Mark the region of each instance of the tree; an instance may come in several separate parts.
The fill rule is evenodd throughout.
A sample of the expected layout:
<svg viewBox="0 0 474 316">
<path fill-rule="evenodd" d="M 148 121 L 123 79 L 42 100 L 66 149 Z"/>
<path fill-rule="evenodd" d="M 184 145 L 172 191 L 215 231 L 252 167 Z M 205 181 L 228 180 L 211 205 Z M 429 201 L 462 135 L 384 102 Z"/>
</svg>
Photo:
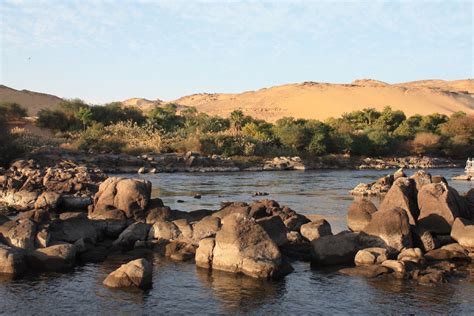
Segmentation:
<svg viewBox="0 0 474 316">
<path fill-rule="evenodd" d="M 435 114 L 428 115 L 423 117 L 420 123 L 420 126 L 423 131 L 434 133 L 437 133 L 440 126 L 445 123 L 448 122 L 449 118 L 445 115 L 444 114 L 434 113 Z"/>
<path fill-rule="evenodd" d="M 229 117 L 231 128 L 238 134 L 241 130 L 242 128 L 245 124 L 247 120 L 242 110 L 238 109 L 240 110 L 234 110 L 234 111 L 230 113 L 230 117 Z"/>
<path fill-rule="evenodd" d="M 310 142 L 312 136 L 310 131 L 305 125 L 306 121 L 302 120 L 296 120 L 291 117 L 284 117 L 284 118 L 277 120 L 273 127 L 273 131 L 275 135 L 285 147 L 290 148 L 294 150 L 304 150 Z"/>
<path fill-rule="evenodd" d="M 413 148 L 414 152 L 420 155 L 422 154 L 433 153 L 437 152 L 440 146 L 440 141 L 441 137 L 440 136 L 433 133 L 425 132 L 420 132 L 422 133 L 418 133 L 413 141 Z"/>
<path fill-rule="evenodd" d="M 375 122 L 375 123 L 374 127 L 391 133 L 395 131 L 398 127 L 406 118 L 405 114 L 401 111 L 393 111 L 390 106 L 386 106 L 383 110 L 380 115 Z"/>
<path fill-rule="evenodd" d="M 421 129 L 420 125 L 423 117 L 420 115 L 413 115 L 401 123 L 394 132 L 394 135 L 403 139 L 413 139 L 418 132 L 422 130 Z"/>
<path fill-rule="evenodd" d="M 75 117 L 82 122 L 83 127 L 84 131 L 91 122 L 92 124 L 92 119 L 93 115 L 92 110 L 88 107 L 82 107 L 75 113 Z"/>
<path fill-rule="evenodd" d="M 27 116 L 27 110 L 20 105 L 20 104 L 13 102 L 0 102 L 0 115 L 4 121 L 12 121 L 16 120 L 21 119 L 26 116 Z"/>
</svg>

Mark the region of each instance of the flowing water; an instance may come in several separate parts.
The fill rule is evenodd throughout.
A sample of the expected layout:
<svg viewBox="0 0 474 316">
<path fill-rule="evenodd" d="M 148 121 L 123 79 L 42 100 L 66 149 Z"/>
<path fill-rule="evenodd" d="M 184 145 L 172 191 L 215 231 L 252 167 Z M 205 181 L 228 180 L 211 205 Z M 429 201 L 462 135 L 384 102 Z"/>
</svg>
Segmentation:
<svg viewBox="0 0 474 316">
<path fill-rule="evenodd" d="M 420 286 L 408 281 L 367 280 L 363 278 L 344 276 L 330 270 L 311 270 L 309 263 L 293 262 L 295 271 L 281 281 L 261 281 L 242 276 L 196 268 L 193 263 L 178 263 L 160 258 L 154 258 L 153 287 L 147 291 L 135 290 L 111 290 L 101 285 L 104 277 L 128 259 L 114 256 L 103 263 L 80 266 L 68 273 L 48 273 L 32 275 L 16 280 L 6 278 L 0 279 L 0 314 L 104 314 L 108 315 L 127 314 L 317 314 L 474 314 L 474 283 L 462 280 L 435 286 Z M 217 210 L 221 201 L 246 201 L 271 198 L 306 215 L 320 215 L 330 222 L 335 232 L 345 229 L 345 219 L 347 208 L 353 199 L 347 192 L 360 182 L 374 181 L 388 171 L 358 171 L 338 170 L 333 171 L 225 173 L 203 174 L 163 174 L 140 176 L 153 182 L 153 195 L 161 197 L 166 204 L 173 208 L 187 211 L 204 208 Z M 431 171 L 449 179 L 455 174 L 461 173 L 462 169 L 443 169 Z M 449 183 L 462 193 L 474 187 L 473 182 L 456 182 Z M 270 193 L 265 197 L 251 197 L 257 191 Z M 192 198 L 197 193 L 202 195 L 201 199 Z"/>
</svg>

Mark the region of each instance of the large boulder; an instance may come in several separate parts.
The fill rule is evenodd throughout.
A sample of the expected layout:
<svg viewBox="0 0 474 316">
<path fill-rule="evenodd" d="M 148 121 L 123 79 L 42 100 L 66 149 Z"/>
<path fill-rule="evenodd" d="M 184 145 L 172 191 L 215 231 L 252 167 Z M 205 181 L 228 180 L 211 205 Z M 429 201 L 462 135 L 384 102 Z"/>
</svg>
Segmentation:
<svg viewBox="0 0 474 316">
<path fill-rule="evenodd" d="M 213 252 L 215 245 L 215 239 L 213 238 L 204 238 L 199 241 L 199 245 L 197 249 L 196 250 L 195 258 L 195 262 L 198 267 L 206 268 L 210 269 L 212 266 Z"/>
<path fill-rule="evenodd" d="M 474 221 L 458 217 L 454 221 L 451 232 L 451 237 L 459 243 L 463 247 L 469 249 L 474 249 Z"/>
<path fill-rule="evenodd" d="M 383 245 L 398 251 L 405 247 L 412 247 L 412 240 L 408 215 L 404 209 L 398 208 L 393 209 L 388 209 L 379 211 L 373 214 L 370 222 L 363 230 L 364 233 L 380 241 Z"/>
<path fill-rule="evenodd" d="M 135 222 L 126 228 L 113 243 L 114 246 L 119 248 L 126 249 L 132 249 L 136 241 L 145 241 L 147 238 L 149 230 L 149 225 L 144 223 L 139 222 Z"/>
<path fill-rule="evenodd" d="M 39 270 L 46 270 L 57 271 L 66 270 L 72 268 L 75 263 L 76 255 L 76 250 L 75 246 L 70 244 L 65 243 L 44 248 L 40 248 L 36 250 L 27 253 L 28 264 L 32 267 Z"/>
<path fill-rule="evenodd" d="M 416 191 L 419 192 L 424 186 L 432 183 L 432 178 L 431 174 L 423 170 L 420 170 L 416 172 L 409 178 L 412 179 L 416 182 L 415 183 Z"/>
<path fill-rule="evenodd" d="M 35 240 L 37 229 L 37 224 L 30 219 L 22 219 L 14 221 L 14 220 L 7 222 L 0 226 L 0 234 L 3 240 L 7 245 L 24 249 L 31 250 L 35 248 Z"/>
<path fill-rule="evenodd" d="M 90 210 L 88 215 L 89 219 L 93 220 L 107 236 L 112 237 L 116 237 L 130 224 L 124 212 L 120 210 L 116 209 L 101 209 L 103 210 L 95 209 Z"/>
<path fill-rule="evenodd" d="M 336 235 L 331 235 L 323 236 L 311 242 L 311 255 L 313 263 L 320 265 L 329 265 L 352 264 L 356 254 L 359 249 L 358 240 L 357 241 L 358 234 L 349 232 L 342 232 Z"/>
<path fill-rule="evenodd" d="M 19 249 L 6 246 L 7 245 L 0 244 L 0 274 L 4 274 L 19 275 L 25 270 L 26 266 L 24 257 L 24 253 Z"/>
<path fill-rule="evenodd" d="M 380 264 L 386 260 L 388 259 L 388 254 L 387 249 L 383 248 L 382 248 L 372 247 L 374 248 L 369 248 L 363 249 L 358 251 L 354 259 L 354 263 L 358 266 L 363 265 L 367 265 Z"/>
<path fill-rule="evenodd" d="M 448 186 L 444 183 L 431 183 L 423 186 L 418 194 L 418 203 L 420 210 L 420 214 L 418 220 L 418 225 L 433 233 L 440 234 L 449 234 L 451 231 L 451 227 L 456 217 L 459 217 L 463 215 L 463 210 L 460 204 L 459 195 L 456 190 Z"/>
<path fill-rule="evenodd" d="M 356 199 L 350 206 L 348 212 L 347 219 L 347 223 L 348 227 L 351 231 L 358 232 L 364 229 L 368 224 L 372 218 L 372 214 L 376 212 L 377 210 L 376 206 L 370 201 L 366 199 Z"/>
<path fill-rule="evenodd" d="M 114 209 L 121 210 L 127 218 L 143 219 L 146 217 L 145 210 L 150 200 L 151 190 L 151 182 L 145 180 L 110 177 L 103 182 L 99 187 L 99 189 L 94 198 L 94 212 L 104 210 Z"/>
<path fill-rule="evenodd" d="M 330 235 L 332 235 L 332 232 L 330 224 L 325 219 L 321 219 L 319 220 L 313 221 L 309 223 L 303 224 L 300 228 L 300 232 L 303 237 L 310 241 L 314 240 L 323 236 Z"/>
<path fill-rule="evenodd" d="M 250 206 L 248 206 L 248 204 L 240 202 L 235 202 L 233 203 L 229 203 L 225 205 L 218 211 L 212 214 L 212 216 L 220 218 L 222 220 L 229 215 L 238 214 L 245 216 L 249 215 L 250 210 Z"/>
<path fill-rule="evenodd" d="M 277 246 L 280 246 L 287 243 L 287 229 L 280 216 L 274 215 L 275 216 L 266 217 L 259 219 L 256 221 L 266 232 L 270 238 L 274 241 Z"/>
<path fill-rule="evenodd" d="M 236 213 L 235 215 L 226 217 L 221 230 L 216 234 L 215 241 L 215 246 L 213 250 L 212 267 L 214 269 L 237 273 L 242 273 L 255 278 L 273 278 L 281 276 L 283 265 L 281 254 L 278 247 L 261 226 L 256 223 L 254 219 Z"/>
<path fill-rule="evenodd" d="M 401 208 L 407 211 L 407 216 L 408 214 L 410 224 L 415 225 L 419 215 L 419 211 L 417 201 L 417 196 L 416 185 L 414 180 L 403 177 L 397 179 L 392 186 L 383 199 L 379 207 L 380 211 L 393 209 L 396 208 Z"/>
<path fill-rule="evenodd" d="M 109 274 L 103 282 L 104 285 L 108 287 L 115 288 L 134 287 L 145 288 L 150 286 L 152 282 L 152 272 L 153 268 L 151 264 L 145 259 L 141 258 L 129 262 L 123 265 L 116 270 Z"/>
</svg>

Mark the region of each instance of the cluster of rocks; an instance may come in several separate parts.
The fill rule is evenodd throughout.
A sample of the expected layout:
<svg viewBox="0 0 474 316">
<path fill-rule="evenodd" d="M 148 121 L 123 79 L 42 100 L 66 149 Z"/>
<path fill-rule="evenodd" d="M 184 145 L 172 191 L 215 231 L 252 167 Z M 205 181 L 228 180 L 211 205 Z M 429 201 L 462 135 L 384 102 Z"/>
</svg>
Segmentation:
<svg viewBox="0 0 474 316">
<path fill-rule="evenodd" d="M 58 208 L 69 209 L 84 209 L 93 202 L 90 197 L 98 190 L 98 185 L 107 177 L 100 169 L 88 167 L 69 161 L 61 161 L 52 166 L 41 166 L 36 160 L 19 160 L 14 162 L 8 170 L 0 171 L 0 204 L 3 208 L 3 213 L 7 213 L 25 210 L 36 209 L 54 209 Z"/>
<path fill-rule="evenodd" d="M 453 175 L 452 180 L 461 181 L 474 181 L 474 175 L 470 174 L 466 174 L 462 175 L 454 176 Z"/>
<path fill-rule="evenodd" d="M 458 166 L 455 162 L 449 159 L 438 158 L 428 157 L 414 157 L 411 156 L 407 157 L 397 157 L 380 159 L 374 158 L 365 158 L 355 169 L 377 169 L 381 170 L 386 169 L 402 168 L 409 169 L 417 169 L 440 168 L 449 168 Z"/>
<path fill-rule="evenodd" d="M 303 170 L 307 169 L 301 158 L 297 156 L 293 157 L 287 157 L 281 156 L 283 157 L 276 157 L 271 160 L 265 162 L 263 166 L 263 170 L 266 171 L 289 170 Z"/>
<path fill-rule="evenodd" d="M 345 263 L 353 263 L 357 267 L 341 269 L 341 273 L 371 277 L 389 274 L 397 278 L 413 279 L 421 283 L 431 283 L 444 282 L 452 276 L 462 276 L 462 267 L 474 258 L 474 189 L 470 190 L 465 196 L 461 196 L 456 190 L 448 185 L 446 181 L 433 181 L 433 177 L 424 172 L 423 177 L 400 177 L 396 179 L 377 209 L 373 203 L 364 198 L 356 200 L 349 208 L 348 217 L 348 226 L 351 232 L 344 232 L 335 237 L 327 237 L 326 245 L 332 244 L 335 250 L 325 249 L 325 244 L 313 247 L 319 262 L 324 264 Z"/>
</svg>

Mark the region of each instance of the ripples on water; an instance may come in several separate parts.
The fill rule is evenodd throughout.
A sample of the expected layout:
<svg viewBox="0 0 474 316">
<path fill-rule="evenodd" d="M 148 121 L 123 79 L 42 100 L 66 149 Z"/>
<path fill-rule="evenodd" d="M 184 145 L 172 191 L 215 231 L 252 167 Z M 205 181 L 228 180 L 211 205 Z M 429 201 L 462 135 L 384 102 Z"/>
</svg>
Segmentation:
<svg viewBox="0 0 474 316">
<path fill-rule="evenodd" d="M 139 290 L 112 290 L 104 287 L 101 283 L 105 276 L 128 259 L 121 257 L 114 257 L 101 264 L 87 264 L 65 274 L 50 273 L 30 276 L 18 280 L 0 279 L 0 314 L 132 314 L 210 314 L 379 314 L 405 314 L 409 313 L 426 314 L 473 314 L 474 284 L 464 281 L 434 286 L 419 286 L 411 282 L 374 280 L 339 275 L 333 271 L 311 270 L 309 263 L 293 262 L 295 271 L 282 281 L 262 281 L 217 271 L 211 273 L 188 263 L 177 263 L 154 257 L 153 288 L 143 292 Z M 368 182 L 384 175 L 388 171 L 311 171 L 307 172 L 277 172 L 210 174 L 159 174 L 145 177 L 153 182 L 153 195 L 161 197 L 165 203 L 173 208 L 188 211 L 201 208 L 217 209 L 221 201 L 246 201 L 271 198 L 304 214 L 319 214 L 328 219 L 335 231 L 344 230 L 346 210 L 352 199 L 347 192 L 360 182 Z M 474 186 L 471 182 L 450 182 L 459 192 L 465 192 Z M 432 171 L 449 179 L 452 175 L 460 173 L 461 169 L 445 169 Z M 255 191 L 269 192 L 268 197 L 251 197 Z M 202 193 L 202 199 L 193 199 L 195 193 Z M 181 199 L 185 203 L 176 203 Z"/>
</svg>

